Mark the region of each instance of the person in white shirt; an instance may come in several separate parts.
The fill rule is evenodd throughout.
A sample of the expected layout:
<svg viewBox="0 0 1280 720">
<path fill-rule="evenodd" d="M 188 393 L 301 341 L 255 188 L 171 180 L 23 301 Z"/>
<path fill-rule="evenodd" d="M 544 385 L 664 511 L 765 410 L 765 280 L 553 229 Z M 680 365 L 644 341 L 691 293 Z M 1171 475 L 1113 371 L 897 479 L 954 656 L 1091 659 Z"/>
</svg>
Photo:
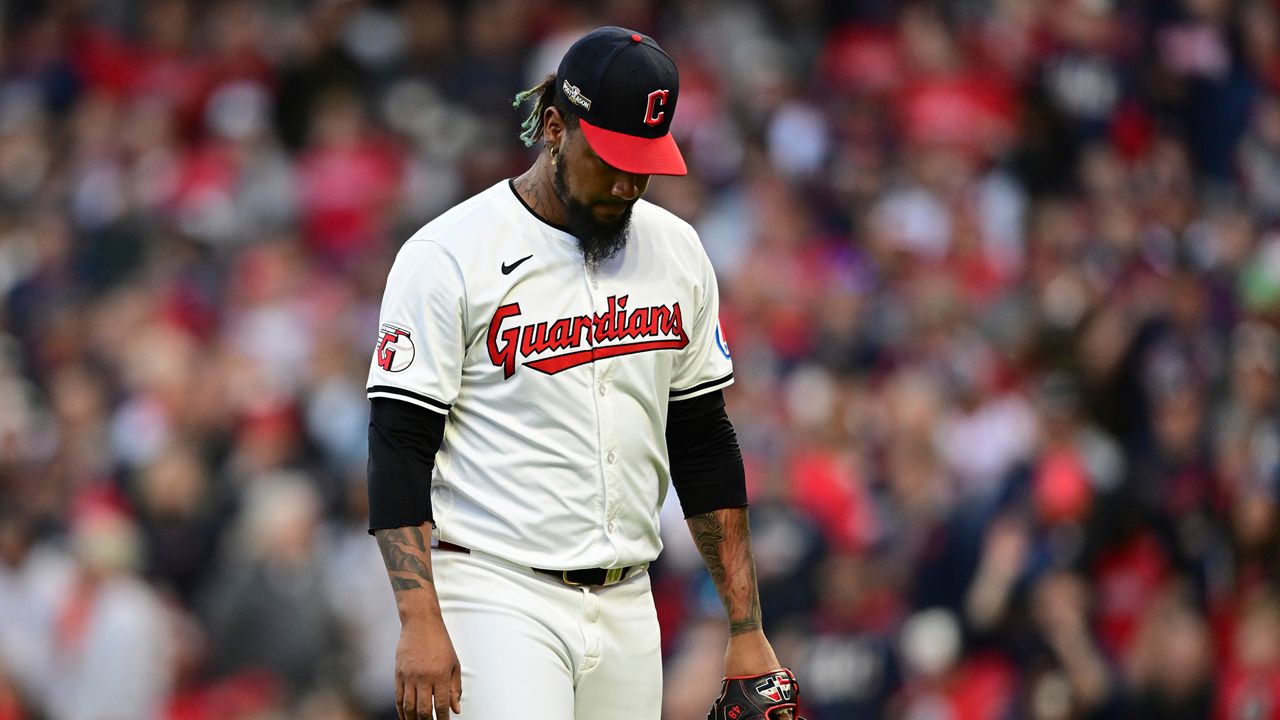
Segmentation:
<svg viewBox="0 0 1280 720">
<path fill-rule="evenodd" d="M 718 323 L 718 288 L 710 263 L 691 225 L 641 198 L 652 174 L 684 175 L 685 163 L 669 131 L 680 91 L 676 65 L 649 36 L 609 26 L 587 33 L 566 53 L 556 74 L 516 99 L 536 103 L 521 138 L 544 147 L 529 171 L 466 200 L 423 227 L 402 247 L 388 276 L 367 390 L 371 402 L 369 480 L 370 522 L 393 584 L 402 624 L 396 659 L 397 704 L 402 718 L 448 717 L 451 711 L 469 720 L 659 718 L 662 692 L 659 631 L 646 567 L 662 550 L 657 517 L 670 483 L 674 485 L 694 539 L 726 608 L 730 627 L 724 674 L 737 677 L 783 672 L 763 630 L 748 528 L 743 464 L 721 391 L 733 381 L 730 353 Z"/>
</svg>

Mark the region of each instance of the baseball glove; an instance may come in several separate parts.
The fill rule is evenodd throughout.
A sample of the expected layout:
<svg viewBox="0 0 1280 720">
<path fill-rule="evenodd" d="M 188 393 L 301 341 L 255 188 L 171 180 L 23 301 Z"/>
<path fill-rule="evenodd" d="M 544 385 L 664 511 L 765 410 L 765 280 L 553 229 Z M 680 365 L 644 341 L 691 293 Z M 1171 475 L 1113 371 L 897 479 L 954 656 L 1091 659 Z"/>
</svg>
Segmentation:
<svg viewBox="0 0 1280 720">
<path fill-rule="evenodd" d="M 720 696 L 713 702 L 707 720 L 804 720 L 795 715 L 799 696 L 799 688 L 794 674 L 791 670 L 784 668 L 769 673 L 748 677 L 728 677 L 724 679 Z"/>
</svg>

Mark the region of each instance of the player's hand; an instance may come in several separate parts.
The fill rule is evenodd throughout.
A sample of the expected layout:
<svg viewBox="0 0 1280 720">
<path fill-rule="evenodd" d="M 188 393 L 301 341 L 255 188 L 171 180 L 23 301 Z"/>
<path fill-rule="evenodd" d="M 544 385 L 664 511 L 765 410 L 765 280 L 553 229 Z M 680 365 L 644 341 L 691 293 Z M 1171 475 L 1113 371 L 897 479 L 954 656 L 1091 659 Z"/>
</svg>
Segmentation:
<svg viewBox="0 0 1280 720">
<path fill-rule="evenodd" d="M 450 716 L 450 709 L 454 714 L 460 713 L 461 685 L 461 671 L 458 659 L 442 618 L 436 615 L 403 622 L 396 654 L 396 688 L 397 710 L 400 720 L 431 720 L 434 705 L 436 719 L 444 720 Z"/>
<path fill-rule="evenodd" d="M 725 678 L 740 678 L 762 675 L 782 668 L 775 653 L 762 630 L 748 632 L 730 636 L 725 658 Z M 790 708 L 776 710 L 772 713 L 771 720 L 792 720 L 794 713 Z"/>
<path fill-rule="evenodd" d="M 761 630 L 747 632 L 730 636 L 725 657 L 725 675 L 731 677 L 753 676 L 779 669 L 781 666 L 770 644 Z"/>
</svg>

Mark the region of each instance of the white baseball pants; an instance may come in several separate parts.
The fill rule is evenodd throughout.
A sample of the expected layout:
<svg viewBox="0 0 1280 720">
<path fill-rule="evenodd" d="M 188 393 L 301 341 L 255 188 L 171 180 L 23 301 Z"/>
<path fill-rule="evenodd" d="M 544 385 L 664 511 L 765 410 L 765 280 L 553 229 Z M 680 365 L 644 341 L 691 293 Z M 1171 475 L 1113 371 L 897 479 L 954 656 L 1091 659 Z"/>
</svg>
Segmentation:
<svg viewBox="0 0 1280 720">
<path fill-rule="evenodd" d="M 571 587 L 550 576 L 484 553 L 432 550 L 433 569 L 444 621 L 460 661 L 462 678 L 461 720 L 660 720 L 662 679 L 659 629 L 647 571 L 633 571 L 630 578 L 606 588 Z"/>
</svg>

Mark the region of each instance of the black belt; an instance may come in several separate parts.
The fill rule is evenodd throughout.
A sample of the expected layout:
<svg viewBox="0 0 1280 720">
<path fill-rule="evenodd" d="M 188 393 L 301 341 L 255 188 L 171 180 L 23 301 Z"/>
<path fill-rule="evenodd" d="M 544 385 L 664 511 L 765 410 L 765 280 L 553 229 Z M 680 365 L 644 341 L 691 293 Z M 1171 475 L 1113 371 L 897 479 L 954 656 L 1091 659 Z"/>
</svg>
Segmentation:
<svg viewBox="0 0 1280 720">
<path fill-rule="evenodd" d="M 631 566 L 622 568 L 594 568 L 571 570 L 555 570 L 539 568 L 531 568 L 536 572 L 552 576 L 569 586 L 598 586 L 602 587 L 616 584 L 627 578 L 630 572 L 640 566 Z M 469 548 L 445 541 L 439 541 L 435 547 L 439 549 L 467 554 L 471 552 Z"/>
<path fill-rule="evenodd" d="M 639 566 L 631 566 L 622 568 L 594 568 L 562 571 L 538 568 L 531 568 L 536 572 L 552 576 L 571 586 L 609 586 L 620 582 L 628 576 L 629 572 Z"/>
</svg>

